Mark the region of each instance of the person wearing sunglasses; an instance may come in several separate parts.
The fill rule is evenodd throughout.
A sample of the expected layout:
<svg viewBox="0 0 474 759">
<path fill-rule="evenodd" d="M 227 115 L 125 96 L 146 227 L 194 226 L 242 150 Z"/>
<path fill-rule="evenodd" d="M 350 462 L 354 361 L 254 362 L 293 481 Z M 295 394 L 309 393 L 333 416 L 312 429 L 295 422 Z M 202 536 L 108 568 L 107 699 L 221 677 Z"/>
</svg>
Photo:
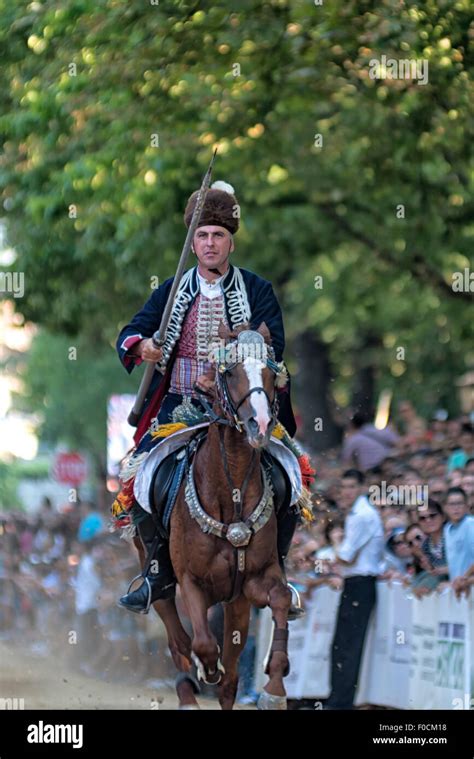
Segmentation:
<svg viewBox="0 0 474 759">
<path fill-rule="evenodd" d="M 405 539 L 410 548 L 415 548 L 420 547 L 424 540 L 425 540 L 425 536 L 420 527 L 418 523 L 414 523 L 407 528 L 405 532 Z"/>
<path fill-rule="evenodd" d="M 417 506 L 418 523 L 424 535 L 423 540 L 413 548 L 414 554 L 418 554 L 420 563 L 424 570 L 415 577 L 412 584 L 412 588 L 422 588 L 427 591 L 431 591 L 441 583 L 449 580 L 444 536 L 443 532 L 444 520 L 443 512 L 439 503 L 430 497 L 426 504 Z"/>
<path fill-rule="evenodd" d="M 391 580 L 396 579 L 407 580 L 412 564 L 412 557 L 409 545 L 405 539 L 405 527 L 399 526 L 393 529 L 389 534 L 386 543 L 384 558 L 384 571 L 380 579 Z"/>
<path fill-rule="evenodd" d="M 418 522 L 416 520 L 416 516 L 413 516 L 413 521 L 407 528 L 405 531 L 404 536 L 406 542 L 409 547 L 412 558 L 412 573 L 413 577 L 416 577 L 425 571 L 431 568 L 427 558 L 421 549 L 421 546 L 425 540 L 426 536 Z"/>
</svg>

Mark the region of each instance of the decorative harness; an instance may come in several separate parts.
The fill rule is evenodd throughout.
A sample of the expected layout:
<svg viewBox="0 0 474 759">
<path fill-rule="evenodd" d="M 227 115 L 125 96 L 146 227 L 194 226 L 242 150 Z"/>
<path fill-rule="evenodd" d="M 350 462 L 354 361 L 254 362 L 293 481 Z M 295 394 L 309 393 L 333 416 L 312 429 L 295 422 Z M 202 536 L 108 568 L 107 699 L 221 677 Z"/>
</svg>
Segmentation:
<svg viewBox="0 0 474 759">
<path fill-rule="evenodd" d="M 232 494 L 234 505 L 233 521 L 229 525 L 221 522 L 208 515 L 200 503 L 194 480 L 194 460 L 189 464 L 189 454 L 186 474 L 185 499 L 191 516 L 199 525 L 204 533 L 209 533 L 223 539 L 227 539 L 236 550 L 236 560 L 232 595 L 229 601 L 233 600 L 240 594 L 246 563 L 245 550 L 253 536 L 268 523 L 274 508 L 273 492 L 269 476 L 262 465 L 261 472 L 263 492 L 258 504 L 247 518 L 243 520 L 243 510 L 244 498 L 257 457 L 255 448 L 241 489 L 235 488 L 230 472 L 223 437 L 223 430 L 219 429 L 219 441 L 226 478 Z M 216 374 L 216 386 L 224 417 L 218 416 L 213 410 L 205 397 L 205 393 L 200 393 L 201 401 L 213 424 L 234 426 L 241 433 L 244 425 L 238 417 L 238 410 L 247 398 L 254 392 L 263 392 L 271 409 L 271 430 L 275 426 L 278 412 L 278 401 L 276 392 L 272 402 L 263 386 L 251 387 L 235 405 L 228 390 L 226 374 L 234 368 L 242 359 L 228 361 L 231 351 L 237 349 L 237 356 L 249 357 L 249 346 L 258 348 L 262 362 L 271 369 L 277 376 L 285 371 L 283 364 L 275 362 L 273 349 L 266 345 L 261 334 L 251 330 L 245 330 L 239 334 L 237 341 L 221 349 Z M 200 440 L 194 447 L 194 452 L 199 444 Z"/>
</svg>

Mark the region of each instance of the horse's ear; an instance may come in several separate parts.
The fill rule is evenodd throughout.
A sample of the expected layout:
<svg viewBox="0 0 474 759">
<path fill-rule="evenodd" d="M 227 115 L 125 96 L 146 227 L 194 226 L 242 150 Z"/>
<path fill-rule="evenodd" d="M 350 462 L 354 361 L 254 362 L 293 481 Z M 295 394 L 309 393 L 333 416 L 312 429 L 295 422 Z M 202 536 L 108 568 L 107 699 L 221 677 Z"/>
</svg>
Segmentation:
<svg viewBox="0 0 474 759">
<path fill-rule="evenodd" d="M 243 324 L 238 325 L 235 329 L 231 330 L 221 321 L 218 328 L 218 336 L 226 341 L 230 341 L 235 340 L 240 332 L 245 331 L 250 329 L 250 325 L 248 322 Z"/>
<path fill-rule="evenodd" d="M 226 341 L 226 342 L 235 337 L 235 334 L 226 326 L 224 322 L 221 321 L 218 328 L 218 336 L 222 339 Z"/>
<path fill-rule="evenodd" d="M 262 335 L 264 339 L 266 344 L 271 345 L 272 341 L 271 340 L 271 334 L 265 322 L 262 322 L 259 326 L 257 330 L 258 333 Z"/>
</svg>

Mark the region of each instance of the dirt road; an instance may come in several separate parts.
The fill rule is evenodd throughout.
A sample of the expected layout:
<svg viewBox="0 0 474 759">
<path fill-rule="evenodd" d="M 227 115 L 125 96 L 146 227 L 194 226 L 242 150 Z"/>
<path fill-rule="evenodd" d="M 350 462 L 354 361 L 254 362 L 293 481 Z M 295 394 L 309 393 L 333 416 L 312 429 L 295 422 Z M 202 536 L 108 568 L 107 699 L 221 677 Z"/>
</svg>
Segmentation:
<svg viewBox="0 0 474 759">
<path fill-rule="evenodd" d="M 23 699 L 25 709 L 115 709 L 120 710 L 177 709 L 177 700 L 173 687 L 165 681 L 155 689 L 143 686 L 124 683 L 111 683 L 84 676 L 71 671 L 63 662 L 51 655 L 35 656 L 30 652 L 26 652 L 18 645 L 10 643 L 0 643 L 0 699 Z M 217 700 L 200 697 L 199 702 L 202 709 L 220 709 Z"/>
</svg>

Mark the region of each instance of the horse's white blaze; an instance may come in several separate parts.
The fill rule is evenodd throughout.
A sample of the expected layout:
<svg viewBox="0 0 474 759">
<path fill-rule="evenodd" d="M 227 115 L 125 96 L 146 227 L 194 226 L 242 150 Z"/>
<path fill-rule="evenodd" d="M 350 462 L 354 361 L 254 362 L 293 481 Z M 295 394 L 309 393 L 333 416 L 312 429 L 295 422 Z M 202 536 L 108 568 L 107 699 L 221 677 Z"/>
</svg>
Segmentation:
<svg viewBox="0 0 474 759">
<path fill-rule="evenodd" d="M 249 397 L 252 407 L 255 412 L 255 418 L 257 422 L 260 434 L 265 435 L 271 420 L 270 416 L 268 403 L 266 395 L 261 392 L 252 392 Z M 262 371 L 264 367 L 264 363 L 258 359 L 251 357 L 247 357 L 243 363 L 244 368 L 249 382 L 249 388 L 256 387 L 263 387 Z"/>
</svg>

